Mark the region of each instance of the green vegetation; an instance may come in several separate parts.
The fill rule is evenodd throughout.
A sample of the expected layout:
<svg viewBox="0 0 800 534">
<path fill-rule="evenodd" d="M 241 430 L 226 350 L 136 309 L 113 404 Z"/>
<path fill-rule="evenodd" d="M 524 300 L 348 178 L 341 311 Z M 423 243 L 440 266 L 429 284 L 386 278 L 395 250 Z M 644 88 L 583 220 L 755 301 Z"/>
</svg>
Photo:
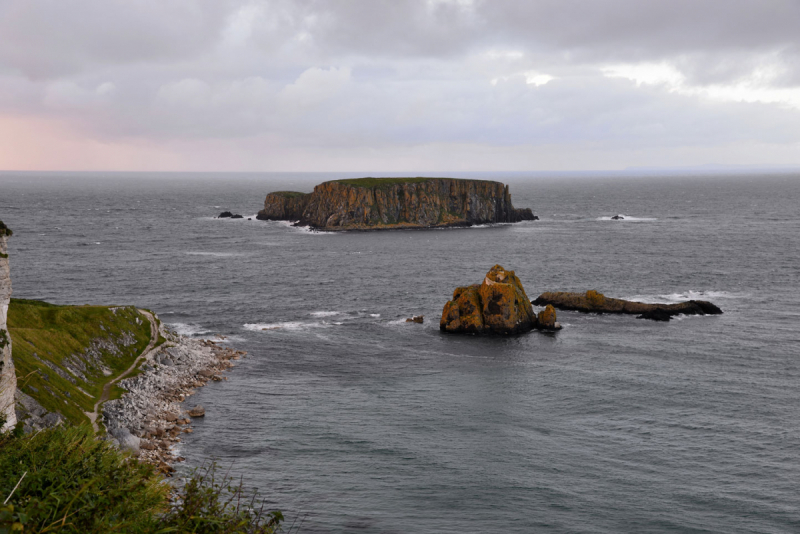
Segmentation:
<svg viewBox="0 0 800 534">
<path fill-rule="evenodd" d="M 13 234 L 12 230 L 5 225 L 1 220 L 0 223 L 0 236 L 12 236 Z"/>
<path fill-rule="evenodd" d="M 129 533 L 270 534 L 276 531 L 283 518 L 280 512 L 266 512 L 254 509 L 255 495 L 248 499 L 241 486 L 232 485 L 229 477 L 216 478 L 216 465 L 212 464 L 194 472 L 181 489 L 176 490 L 149 466 L 122 454 L 106 442 L 95 439 L 90 426 L 61 426 L 26 436 L 10 433 L 0 436 L 0 495 L 8 497 L 7 503 L 0 505 L 0 532 L 84 534 Z"/>
<path fill-rule="evenodd" d="M 8 314 L 8 326 L 13 343 L 12 354 L 21 390 L 32 397 L 48 411 L 62 414 L 69 421 L 76 424 L 89 421 L 84 412 L 91 412 L 102 391 L 103 385 L 127 369 L 146 347 L 150 339 L 150 322 L 133 307 L 79 306 L 59 306 L 33 300 L 11 299 Z M 124 390 L 115 385 L 112 389 L 111 398 L 119 398 Z"/>
<path fill-rule="evenodd" d="M 269 193 L 275 195 L 285 198 L 296 198 L 304 196 L 309 193 L 296 192 L 292 191 L 277 191 Z"/>
<path fill-rule="evenodd" d="M 406 183 L 420 183 L 432 180 L 434 178 L 420 177 L 388 178 L 382 178 L 364 177 L 366 178 L 343 179 L 333 181 L 335 182 L 353 186 L 367 188 L 386 187 L 390 187 L 394 185 Z"/>
<path fill-rule="evenodd" d="M 458 178 L 415 177 L 398 177 L 384 178 L 366 177 L 364 178 L 358 178 L 334 180 L 333 182 L 359 187 L 368 188 L 387 188 L 397 184 L 414 183 L 421 183 L 433 180 L 450 180 L 462 182 L 468 182 L 485 181 L 483 180 L 474 180 Z"/>
</svg>

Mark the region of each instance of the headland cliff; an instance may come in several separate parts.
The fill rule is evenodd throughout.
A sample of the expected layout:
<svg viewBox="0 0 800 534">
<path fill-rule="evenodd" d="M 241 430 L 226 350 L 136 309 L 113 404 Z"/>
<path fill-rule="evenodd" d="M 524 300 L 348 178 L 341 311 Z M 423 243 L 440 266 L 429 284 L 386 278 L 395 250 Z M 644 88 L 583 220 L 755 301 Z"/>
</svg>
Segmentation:
<svg viewBox="0 0 800 534">
<path fill-rule="evenodd" d="M 2 414 L 3 424 L 0 424 L 0 430 L 11 428 L 17 423 L 14 408 L 14 396 L 17 384 L 12 355 L 11 337 L 7 325 L 7 315 L 12 291 L 7 246 L 7 238 L 11 236 L 13 232 L 0 221 L 0 414 Z"/>
<path fill-rule="evenodd" d="M 276 220 L 297 221 L 299 225 L 326 231 L 448 227 L 467 226 L 492 223 L 511 223 L 535 219 L 530 208 L 516 209 L 512 204 L 508 186 L 496 181 L 444 178 L 362 178 L 331 181 L 317 185 L 312 193 L 280 191 L 267 194 L 263 208 L 256 218 L 263 220 Z"/>
</svg>

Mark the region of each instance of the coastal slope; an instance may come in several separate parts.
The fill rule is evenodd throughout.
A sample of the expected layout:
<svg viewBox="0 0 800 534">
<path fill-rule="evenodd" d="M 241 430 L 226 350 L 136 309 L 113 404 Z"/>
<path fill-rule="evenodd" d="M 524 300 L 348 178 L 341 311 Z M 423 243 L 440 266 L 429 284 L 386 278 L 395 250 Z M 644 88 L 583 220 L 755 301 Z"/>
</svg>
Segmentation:
<svg viewBox="0 0 800 534">
<path fill-rule="evenodd" d="M 496 181 L 420 177 L 416 178 L 366 178 L 329 181 L 315 186 L 313 193 L 304 193 L 281 191 L 268 194 L 257 219 L 298 221 L 299 225 L 330 231 L 468 226 L 491 223 L 511 223 L 535 219 L 530 208 L 516 209 L 512 204 L 508 186 Z"/>
<path fill-rule="evenodd" d="M 149 320 L 133 307 L 55 305 L 35 300 L 11 299 L 8 316 L 8 328 L 14 341 L 13 358 L 20 381 L 16 395 L 16 415 L 27 431 L 34 431 L 58 423 L 61 419 L 76 424 L 88 422 L 87 413 L 93 413 L 95 404 L 101 398 L 104 388 L 114 378 L 129 368 L 151 340 L 151 329 Z M 110 398 L 118 398 L 125 390 L 112 385 L 108 391 Z"/>
</svg>

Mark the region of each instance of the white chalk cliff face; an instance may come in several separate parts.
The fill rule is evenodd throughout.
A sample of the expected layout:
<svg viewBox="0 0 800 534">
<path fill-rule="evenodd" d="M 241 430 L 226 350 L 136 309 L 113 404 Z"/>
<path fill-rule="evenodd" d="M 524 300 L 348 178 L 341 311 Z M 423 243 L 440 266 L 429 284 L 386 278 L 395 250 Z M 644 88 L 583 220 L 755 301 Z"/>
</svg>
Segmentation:
<svg viewBox="0 0 800 534">
<path fill-rule="evenodd" d="M 14 407 L 14 399 L 17 383 L 12 357 L 11 339 L 7 327 L 7 314 L 12 291 L 7 246 L 7 236 L 2 225 L 0 225 L 0 357 L 0 411 L 5 415 L 6 421 L 4 429 L 12 428 L 16 423 L 16 419 Z"/>
</svg>

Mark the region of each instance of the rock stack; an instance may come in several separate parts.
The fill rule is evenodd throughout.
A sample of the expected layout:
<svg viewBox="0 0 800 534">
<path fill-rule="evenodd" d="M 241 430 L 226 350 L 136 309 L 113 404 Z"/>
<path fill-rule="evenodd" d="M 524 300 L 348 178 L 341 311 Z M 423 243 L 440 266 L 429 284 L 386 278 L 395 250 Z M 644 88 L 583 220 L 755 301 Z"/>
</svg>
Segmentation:
<svg viewBox="0 0 800 534">
<path fill-rule="evenodd" d="M 12 291 L 8 256 L 7 239 L 12 235 L 12 231 L 0 220 L 0 411 L 5 419 L 4 431 L 16 425 L 16 419 L 14 407 L 14 399 L 17 383 L 12 357 L 11 337 L 7 327 L 7 315 Z"/>
<path fill-rule="evenodd" d="M 457 288 L 454 292 L 452 300 L 445 304 L 440 322 L 440 329 L 447 332 L 477 334 L 516 334 L 525 332 L 538 327 L 538 319 L 521 283 L 513 271 L 508 271 L 498 264 L 489 270 L 481 284 Z M 555 311 L 552 310 L 552 320 L 555 325 Z"/>
</svg>

